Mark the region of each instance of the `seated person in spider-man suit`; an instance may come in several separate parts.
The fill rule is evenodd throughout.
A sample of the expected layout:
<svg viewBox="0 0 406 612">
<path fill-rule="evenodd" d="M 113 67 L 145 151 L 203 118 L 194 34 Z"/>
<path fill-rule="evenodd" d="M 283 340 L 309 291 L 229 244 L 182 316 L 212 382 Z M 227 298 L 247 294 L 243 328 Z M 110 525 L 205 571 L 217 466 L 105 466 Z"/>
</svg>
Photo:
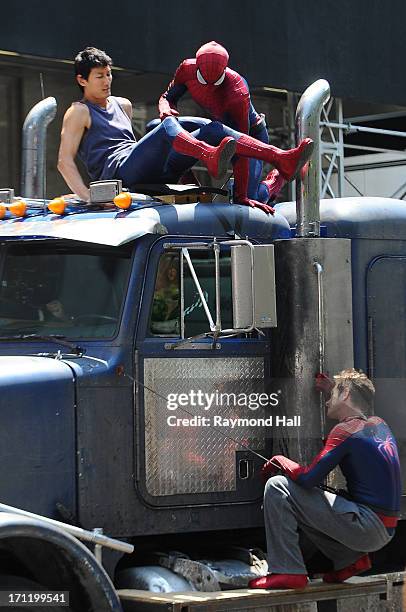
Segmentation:
<svg viewBox="0 0 406 612">
<path fill-rule="evenodd" d="M 161 121 L 170 116 L 178 116 L 177 103 L 187 90 L 195 102 L 206 111 L 210 113 L 211 117 L 244 134 L 252 136 L 265 144 L 269 143 L 268 134 L 264 116 L 257 113 L 251 101 L 247 81 L 235 71 L 227 67 L 229 56 L 227 50 L 216 42 L 212 41 L 202 46 L 197 52 L 195 58 L 184 60 L 177 69 L 173 79 L 159 101 L 159 112 Z M 296 175 L 279 166 L 276 159 L 272 164 L 276 167 L 261 181 L 263 160 L 257 158 L 249 160 L 245 157 L 238 157 L 233 161 L 234 173 L 234 201 L 267 209 L 266 203 L 274 199 L 286 182 L 294 179 Z M 208 122 L 200 118 L 183 118 L 178 119 L 190 132 Z"/>
<path fill-rule="evenodd" d="M 89 190 L 82 179 L 75 162 L 76 153 L 82 159 L 92 180 L 121 179 L 126 187 L 130 189 L 137 184 L 177 182 L 185 171 L 199 160 L 203 162 L 211 176 L 221 178 L 226 175 L 228 164 L 235 154 L 242 157 L 260 159 L 276 164 L 287 173 L 298 172 L 311 154 L 313 142 L 307 138 L 295 149 L 282 151 L 240 133 L 216 121 L 208 123 L 192 134 L 183 129 L 175 117 L 168 117 L 158 126 L 137 142 L 132 131 L 131 120 L 132 106 L 128 99 L 111 96 L 111 60 L 103 51 L 90 47 L 79 53 L 75 60 L 76 80 L 83 93 L 82 100 L 71 105 L 64 116 L 58 162 L 58 168 L 70 188 L 84 201 L 89 200 Z"/>
<path fill-rule="evenodd" d="M 298 528 L 327 557 L 333 562 L 334 570 L 324 574 L 323 580 L 328 583 L 341 582 L 370 568 L 371 564 L 368 554 L 385 546 L 393 537 L 399 515 L 401 491 L 399 460 L 395 439 L 387 424 L 381 418 L 371 415 L 375 388 L 366 375 L 353 369 L 341 371 L 333 380 L 318 374 L 316 387 L 330 397 L 327 403 L 327 416 L 340 422 L 330 432 L 324 447 L 307 468 L 281 455 L 274 456 L 263 466 L 262 472 L 267 480 L 264 495 L 264 508 L 269 574 L 248 583 L 251 588 L 304 588 L 308 582 L 307 571 L 299 544 Z M 338 464 L 346 480 L 348 493 L 344 496 L 323 489 L 324 479 Z M 271 476 L 279 471 L 284 475 Z"/>
</svg>

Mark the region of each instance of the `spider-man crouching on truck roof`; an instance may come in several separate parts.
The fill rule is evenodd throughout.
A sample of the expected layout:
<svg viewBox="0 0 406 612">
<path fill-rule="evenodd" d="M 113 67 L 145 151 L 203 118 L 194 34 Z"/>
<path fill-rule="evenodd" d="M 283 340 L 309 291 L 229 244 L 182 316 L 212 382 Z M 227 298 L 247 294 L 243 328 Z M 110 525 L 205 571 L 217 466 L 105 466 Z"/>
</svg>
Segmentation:
<svg viewBox="0 0 406 612">
<path fill-rule="evenodd" d="M 260 208 L 266 212 L 274 212 L 267 203 L 275 198 L 285 183 L 294 179 L 298 172 L 310 157 L 313 148 L 311 140 L 306 139 L 300 143 L 300 163 L 283 164 L 283 159 L 292 153 L 272 147 L 275 153 L 273 160 L 268 160 L 275 168 L 261 181 L 261 176 L 264 157 L 260 155 L 261 147 L 269 146 L 268 134 L 264 116 L 257 113 L 251 101 L 247 82 L 242 76 L 227 66 L 229 58 L 228 51 L 214 40 L 201 46 L 193 59 L 186 59 L 179 65 L 171 82 L 159 101 L 159 112 L 161 120 L 173 116 L 178 117 L 177 103 L 187 90 L 196 103 L 210 114 L 211 118 L 222 123 L 244 135 L 239 138 L 240 153 L 237 146 L 237 156 L 233 159 L 234 182 L 234 202 Z M 184 124 L 188 130 L 197 129 L 208 122 L 204 119 L 187 117 Z M 252 146 L 252 136 L 258 141 L 254 147 L 258 153 L 246 156 L 241 145 Z M 182 125 L 181 116 L 179 120 Z"/>
</svg>

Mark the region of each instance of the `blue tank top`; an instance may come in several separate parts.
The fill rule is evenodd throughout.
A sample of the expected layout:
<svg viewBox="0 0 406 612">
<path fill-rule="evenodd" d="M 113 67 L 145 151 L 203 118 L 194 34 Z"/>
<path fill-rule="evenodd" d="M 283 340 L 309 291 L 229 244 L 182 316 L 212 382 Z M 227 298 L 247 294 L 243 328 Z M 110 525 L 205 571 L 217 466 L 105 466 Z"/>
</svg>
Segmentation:
<svg viewBox="0 0 406 612">
<path fill-rule="evenodd" d="M 122 160 L 127 158 L 136 144 L 136 140 L 132 128 L 130 119 L 120 105 L 116 97 L 110 96 L 108 105 L 105 109 L 86 100 L 82 102 L 89 108 L 91 125 L 82 138 L 78 151 L 78 155 L 85 165 L 92 180 L 113 179 L 116 171 Z"/>
</svg>

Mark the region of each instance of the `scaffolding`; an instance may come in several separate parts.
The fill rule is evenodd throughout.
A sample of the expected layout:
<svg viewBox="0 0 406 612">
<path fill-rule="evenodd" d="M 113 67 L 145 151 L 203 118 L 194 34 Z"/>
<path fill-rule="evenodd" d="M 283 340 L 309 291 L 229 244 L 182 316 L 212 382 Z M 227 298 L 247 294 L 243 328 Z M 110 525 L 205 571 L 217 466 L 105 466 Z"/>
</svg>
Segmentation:
<svg viewBox="0 0 406 612">
<path fill-rule="evenodd" d="M 321 141 L 320 150 L 321 162 L 320 166 L 321 170 L 321 198 L 325 198 L 328 194 L 331 198 L 343 197 L 344 193 L 344 136 L 343 129 L 340 127 L 343 123 L 343 109 L 342 100 L 337 98 L 330 98 L 329 102 L 323 107 L 320 124 L 320 135 Z M 331 179 L 334 171 L 337 175 L 336 186 L 333 187 Z"/>
<path fill-rule="evenodd" d="M 320 162 L 321 174 L 320 178 L 321 192 L 321 198 L 335 198 L 344 197 L 350 190 L 361 196 L 368 195 L 363 188 L 356 184 L 352 176 L 353 171 L 380 170 L 384 168 L 394 168 L 398 166 L 405 166 L 405 172 L 392 173 L 387 182 L 387 193 L 378 195 L 394 198 L 406 199 L 406 182 L 404 178 L 406 171 L 406 140 L 404 150 L 389 149 L 381 146 L 370 146 L 366 144 L 350 144 L 345 142 L 345 136 L 356 133 L 373 134 L 377 136 L 393 136 L 406 139 L 406 132 L 370 127 L 359 124 L 396 118 L 406 117 L 406 111 L 387 112 L 344 118 L 343 101 L 339 98 L 331 98 L 328 103 L 323 109 L 320 124 Z M 287 147 L 295 147 L 295 112 L 299 98 L 298 94 L 286 91 L 286 102 L 283 115 L 283 123 L 282 128 L 270 130 L 271 142 L 277 133 L 280 137 L 283 131 Z M 295 182 L 287 184 L 287 200 L 295 200 Z M 359 157 L 345 157 L 345 150 L 357 150 L 361 153 Z M 366 158 L 360 157 L 363 152 Z M 265 90 L 272 91 L 271 87 Z"/>
<path fill-rule="evenodd" d="M 343 197 L 345 193 L 345 182 L 360 196 L 369 195 L 350 179 L 351 170 L 363 171 L 400 166 L 406 166 L 406 150 L 389 149 L 382 147 L 373 147 L 362 144 L 350 144 L 344 143 L 344 136 L 357 133 L 372 134 L 379 136 L 394 136 L 400 138 L 406 138 L 406 132 L 376 128 L 360 125 L 356 123 L 371 122 L 396 117 L 406 116 L 405 112 L 387 113 L 361 116 L 343 119 L 343 104 L 341 99 L 332 98 L 323 110 L 320 126 L 321 146 L 320 150 L 321 160 L 321 198 L 330 197 Z M 353 167 L 349 164 L 345 164 L 345 149 L 358 150 L 368 154 L 384 154 L 384 156 L 376 156 L 377 161 L 368 160 Z M 406 195 L 406 183 L 399 174 L 393 180 L 400 182 L 393 192 L 394 183 L 388 182 L 388 192 L 382 195 L 403 199 Z"/>
</svg>

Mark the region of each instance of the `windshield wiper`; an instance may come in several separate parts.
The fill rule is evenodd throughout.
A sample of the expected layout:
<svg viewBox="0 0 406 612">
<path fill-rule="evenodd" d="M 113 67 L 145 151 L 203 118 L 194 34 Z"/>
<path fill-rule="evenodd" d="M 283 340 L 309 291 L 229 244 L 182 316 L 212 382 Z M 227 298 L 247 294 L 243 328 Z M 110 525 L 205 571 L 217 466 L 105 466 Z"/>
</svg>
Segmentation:
<svg viewBox="0 0 406 612">
<path fill-rule="evenodd" d="M 68 347 L 78 355 L 83 355 L 84 351 L 80 346 L 66 340 L 66 336 L 57 334 L 44 335 L 32 333 L 33 334 L 18 334 L 7 336 L 0 336 L 0 342 L 23 341 L 37 340 L 44 341 L 49 341 Z"/>
</svg>

